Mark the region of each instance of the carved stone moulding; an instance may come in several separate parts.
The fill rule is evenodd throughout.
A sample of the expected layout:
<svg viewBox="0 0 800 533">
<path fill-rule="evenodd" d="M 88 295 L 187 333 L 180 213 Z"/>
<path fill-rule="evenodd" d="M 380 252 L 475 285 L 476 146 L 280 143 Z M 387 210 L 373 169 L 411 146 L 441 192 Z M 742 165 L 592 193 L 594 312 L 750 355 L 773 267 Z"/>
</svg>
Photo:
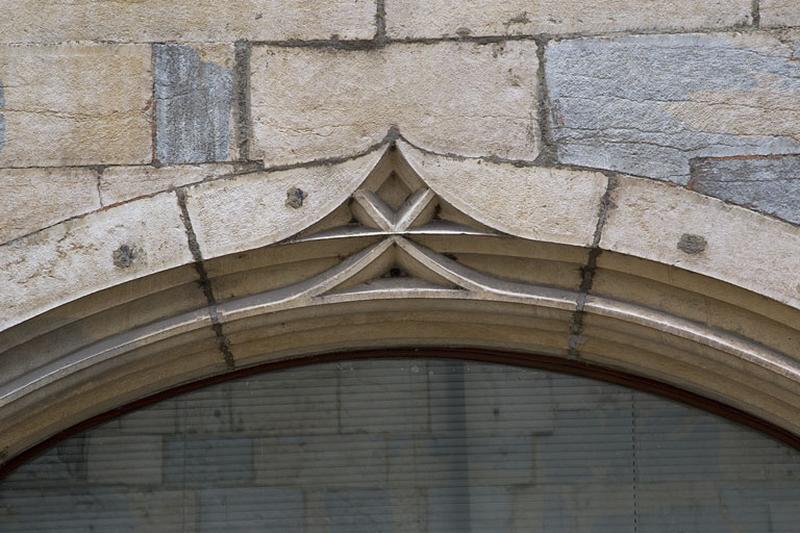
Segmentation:
<svg viewBox="0 0 800 533">
<path fill-rule="evenodd" d="M 400 139 L 352 159 L 207 180 L 100 211 L 0 247 L 0 263 L 19 262 L 20 275 L 2 282 L 9 300 L 0 338 L 0 446 L 7 459 L 73 424 L 120 405 L 186 382 L 272 361 L 344 350 L 402 347 L 472 347 L 554 356 L 592 363 L 657 379 L 728 404 L 800 434 L 800 296 L 787 269 L 800 242 L 798 228 L 669 185 L 589 171 L 522 166 L 426 153 Z M 50 275 L 23 283 L 24 271 L 44 267 Z M 67 252 L 78 249 L 92 265 L 78 265 Z"/>
</svg>

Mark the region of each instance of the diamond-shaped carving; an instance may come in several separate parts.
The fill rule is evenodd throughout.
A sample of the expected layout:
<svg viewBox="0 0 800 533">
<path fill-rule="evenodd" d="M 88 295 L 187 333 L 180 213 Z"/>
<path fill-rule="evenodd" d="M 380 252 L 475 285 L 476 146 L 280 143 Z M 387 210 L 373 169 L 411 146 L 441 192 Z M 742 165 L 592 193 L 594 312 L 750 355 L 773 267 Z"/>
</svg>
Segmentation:
<svg viewBox="0 0 800 533">
<path fill-rule="evenodd" d="M 392 172 L 389 176 L 380 186 L 376 192 L 376 196 L 395 212 L 398 211 L 414 191 L 398 176 L 396 172 Z"/>
<path fill-rule="evenodd" d="M 399 150 L 389 150 L 347 203 L 341 206 L 321 221 L 296 236 L 294 240 L 321 239 L 348 237 L 378 233 L 397 235 L 410 234 L 441 233 L 488 235 L 498 235 L 495 231 L 465 215 L 440 199 L 406 161 Z"/>
</svg>

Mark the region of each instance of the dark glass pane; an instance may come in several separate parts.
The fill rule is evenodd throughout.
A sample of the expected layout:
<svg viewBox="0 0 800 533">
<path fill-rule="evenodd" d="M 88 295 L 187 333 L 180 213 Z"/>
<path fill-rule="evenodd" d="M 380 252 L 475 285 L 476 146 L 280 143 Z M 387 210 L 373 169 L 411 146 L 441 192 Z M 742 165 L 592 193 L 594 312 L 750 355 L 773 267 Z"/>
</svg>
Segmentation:
<svg viewBox="0 0 800 533">
<path fill-rule="evenodd" d="M 389 359 L 308 366 L 254 376 L 198 390 L 129 414 L 67 440 L 20 468 L 0 484 L 0 532 L 96 531 L 203 532 L 511 532 L 796 532 L 800 521 L 800 453 L 751 430 L 699 410 L 609 384 L 550 372 L 496 365 L 445 360 Z"/>
</svg>

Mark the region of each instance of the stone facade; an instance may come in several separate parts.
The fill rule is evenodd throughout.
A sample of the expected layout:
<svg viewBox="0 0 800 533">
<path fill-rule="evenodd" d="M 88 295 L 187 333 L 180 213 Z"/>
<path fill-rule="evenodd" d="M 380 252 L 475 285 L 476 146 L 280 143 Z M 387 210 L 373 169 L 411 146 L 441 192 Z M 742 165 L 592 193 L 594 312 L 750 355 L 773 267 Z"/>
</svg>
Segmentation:
<svg viewBox="0 0 800 533">
<path fill-rule="evenodd" d="M 655 1 L 478 1 L 414 0 L 126 2 L 12 0 L 0 22 L 0 435 L 0 463 L 73 423 L 169 386 L 280 358 L 359 348 L 457 345 L 544 354 L 606 365 L 706 394 L 795 434 L 800 433 L 800 280 L 797 267 L 800 254 L 800 11 L 793 0 Z"/>
</svg>

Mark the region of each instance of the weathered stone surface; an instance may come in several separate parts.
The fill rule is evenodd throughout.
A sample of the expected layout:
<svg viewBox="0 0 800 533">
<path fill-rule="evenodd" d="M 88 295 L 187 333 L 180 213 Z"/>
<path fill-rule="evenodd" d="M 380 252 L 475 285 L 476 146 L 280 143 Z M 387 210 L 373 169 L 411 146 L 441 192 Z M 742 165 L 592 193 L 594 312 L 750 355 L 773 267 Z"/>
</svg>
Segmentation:
<svg viewBox="0 0 800 533">
<path fill-rule="evenodd" d="M 51 225 L 65 219 L 92 211 L 101 207 L 97 186 L 97 173 L 90 169 L 63 168 L 59 169 L 17 169 L 0 171 L 0 244 Z"/>
<path fill-rule="evenodd" d="M 546 76 L 552 106 L 551 115 L 559 161 L 567 163 L 611 169 L 685 184 L 689 176 L 689 159 L 694 157 L 791 153 L 800 151 L 800 86 L 793 46 L 768 35 L 756 34 L 676 35 L 633 36 L 614 39 L 580 39 L 551 43 L 546 50 Z"/>
<path fill-rule="evenodd" d="M 134 166 L 106 167 L 102 172 L 99 179 L 99 188 L 102 204 L 106 206 L 130 200 L 137 197 L 149 195 L 193 183 L 254 170 L 254 165 L 242 164 L 214 163 L 201 165 L 181 165 L 164 167 Z"/>
<path fill-rule="evenodd" d="M 156 157 L 161 164 L 196 163 L 227 160 L 236 157 L 236 144 L 233 137 L 234 127 L 233 111 L 235 103 L 233 83 L 234 49 L 231 44 L 194 46 L 178 44 L 154 45 L 156 114 Z"/>
<path fill-rule="evenodd" d="M 190 263 L 192 259 L 176 199 L 174 194 L 162 194 L 74 219 L 0 246 L 0 306 L 4 311 L 0 318 L 0 330 L 23 321 L 67 302 L 115 285 L 183 264 Z M 114 263 L 114 252 L 124 245 L 138 251 L 133 261 L 124 269 Z"/>
<path fill-rule="evenodd" d="M 270 40 L 315 39 L 369 39 L 375 34 L 375 0 L 305 0 L 301 2 L 293 0 L 180 0 L 169 2 L 155 0 L 112 2 L 93 0 L 82 0 L 54 3 L 50 0 L 5 0 L 2 5 L 7 16 L 0 18 L 0 42 L 18 43 L 93 40 L 129 42 Z"/>
<path fill-rule="evenodd" d="M 0 104 L 0 116 L 4 122 L 5 140 L 0 146 L 0 165 L 17 167 L 98 164 L 134 164 L 150 162 L 151 156 L 151 132 L 152 84 L 150 47 L 142 45 L 86 45 L 71 44 L 56 46 L 20 46 L 0 47 L 0 83 L 4 88 L 4 103 Z"/>
<path fill-rule="evenodd" d="M 322 165 L 276 172 L 265 172 L 205 183 L 189 188 L 187 192 L 187 206 L 203 257 L 210 258 L 265 246 L 289 237 L 325 216 L 343 203 L 379 161 L 383 151 L 377 150 L 368 155 L 336 165 Z M 293 186 L 307 193 L 303 206 L 297 209 L 286 206 L 286 193 Z"/>
<path fill-rule="evenodd" d="M 476 156 L 492 155 L 512 159 L 534 159 L 538 153 L 537 84 L 536 44 L 530 41 L 515 41 L 502 44 L 486 44 L 447 42 L 432 44 L 395 44 L 379 50 L 357 51 L 263 46 L 254 48 L 252 55 L 252 103 L 255 153 L 270 165 L 356 154 L 379 142 L 392 126 L 397 126 L 406 138 L 415 144 L 437 152 Z"/>
<path fill-rule="evenodd" d="M 719 159 L 710 158 L 697 161 L 692 168 L 692 178 L 689 185 L 693 190 L 771 215 L 776 216 L 793 223 L 800 224 L 800 155 L 776 157 Z"/>
<path fill-rule="evenodd" d="M 535 167 L 520 168 L 510 164 L 499 164 L 478 160 L 462 160 L 426 154 L 400 141 L 401 150 L 411 165 L 435 191 L 453 205 L 476 220 L 507 233 L 531 239 L 587 246 L 592 243 L 601 201 L 607 185 L 607 178 L 599 173 Z"/>
<path fill-rule="evenodd" d="M 762 27 L 777 27 L 800 26 L 800 4 L 795 0 L 760 0 L 760 19 Z"/>
<path fill-rule="evenodd" d="M 597 33 L 632 30 L 690 30 L 704 28 L 722 28 L 752 23 L 751 0 L 715 0 L 699 2 L 695 0 L 649 1 L 607 0 L 603 1 L 565 0 L 557 2 L 546 0 L 519 0 L 463 2 L 456 7 L 451 0 L 386 0 L 387 33 L 394 38 L 436 38 L 444 36 L 472 36 L 493 35 Z"/>
<path fill-rule="evenodd" d="M 0 112 L 0 151 L 5 143 L 5 119 L 4 115 Z M 5 106 L 4 89 L 0 81 L 0 110 L 2 110 Z"/>
<path fill-rule="evenodd" d="M 764 216 L 682 188 L 638 178 L 621 178 L 611 196 L 612 208 L 608 213 L 600 244 L 602 248 L 675 266 L 731 283 L 800 309 L 800 283 L 797 276 L 798 252 L 800 248 L 800 228 Z M 705 247 L 694 246 L 694 254 L 681 249 L 681 242 L 686 240 L 685 235 L 691 235 L 694 242 L 705 239 Z"/>
</svg>

